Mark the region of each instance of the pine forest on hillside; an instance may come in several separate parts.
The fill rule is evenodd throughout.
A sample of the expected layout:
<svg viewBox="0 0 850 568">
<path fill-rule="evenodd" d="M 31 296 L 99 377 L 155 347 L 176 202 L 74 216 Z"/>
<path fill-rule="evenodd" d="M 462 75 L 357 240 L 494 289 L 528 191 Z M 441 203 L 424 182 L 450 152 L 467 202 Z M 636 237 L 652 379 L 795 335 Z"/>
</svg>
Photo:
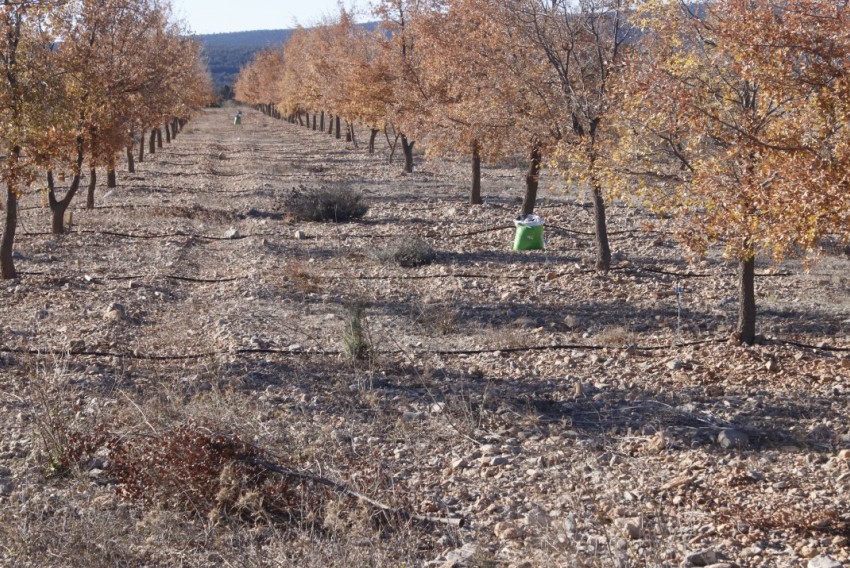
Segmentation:
<svg viewBox="0 0 850 568">
<path fill-rule="evenodd" d="M 0 39 L 0 127 L 3 229 L 0 256 L 0 566 L 583 567 L 839 568 L 850 565 L 850 55 L 850 6 L 829 0 L 715 0 L 695 6 L 677 1 L 380 0 L 374 26 L 359 26 L 346 11 L 311 28 L 267 32 L 267 45 L 239 68 L 233 101 L 215 97 L 209 45 L 246 57 L 245 34 L 218 34 L 206 46 L 173 19 L 167 2 L 144 0 L 20 1 L 3 6 Z M 516 218 L 536 214 L 544 224 L 516 227 Z"/>
</svg>

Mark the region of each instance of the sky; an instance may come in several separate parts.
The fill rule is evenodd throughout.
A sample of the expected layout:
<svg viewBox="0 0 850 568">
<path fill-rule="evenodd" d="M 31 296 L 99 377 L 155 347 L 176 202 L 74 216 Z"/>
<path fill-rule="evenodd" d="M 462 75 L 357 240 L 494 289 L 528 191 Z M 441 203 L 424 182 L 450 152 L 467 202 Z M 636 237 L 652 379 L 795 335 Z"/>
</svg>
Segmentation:
<svg viewBox="0 0 850 568">
<path fill-rule="evenodd" d="M 287 29 L 301 25 L 307 27 L 318 21 L 324 16 L 334 16 L 338 11 L 338 0 L 333 0 L 171 0 L 175 16 L 188 24 L 193 33 L 203 34 L 268 29 Z M 343 3 L 348 7 L 352 5 L 352 0 L 347 0 Z"/>
</svg>

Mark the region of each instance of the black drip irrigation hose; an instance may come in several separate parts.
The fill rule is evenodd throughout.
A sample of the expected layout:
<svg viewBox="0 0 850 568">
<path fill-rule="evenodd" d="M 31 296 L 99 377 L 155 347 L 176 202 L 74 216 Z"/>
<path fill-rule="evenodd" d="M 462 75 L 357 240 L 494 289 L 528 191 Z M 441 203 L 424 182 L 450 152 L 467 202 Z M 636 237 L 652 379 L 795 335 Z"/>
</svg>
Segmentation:
<svg viewBox="0 0 850 568">
<path fill-rule="evenodd" d="M 309 350 L 299 349 L 295 350 L 268 348 L 242 348 L 229 351 L 215 351 L 178 355 L 167 355 L 140 353 L 136 351 L 124 352 L 76 350 L 38 349 L 0 347 L 0 353 L 31 355 L 113 357 L 137 360 L 165 361 L 178 360 L 192 360 L 229 355 L 240 355 L 271 354 L 285 356 L 339 356 L 343 352 L 336 350 Z M 444 356 L 501 353 L 514 353 L 567 350 L 597 350 L 613 349 L 607 345 L 569 344 L 542 345 L 518 347 L 492 347 L 476 349 L 442 349 L 415 351 L 395 350 L 377 352 L 381 355 L 397 355 L 414 353 L 418 355 L 440 355 Z M 623 346 L 622 349 L 630 349 L 636 351 L 655 351 L 699 345 L 725 343 L 726 339 L 713 338 L 709 339 L 678 343 L 674 345 L 635 346 Z"/>
</svg>

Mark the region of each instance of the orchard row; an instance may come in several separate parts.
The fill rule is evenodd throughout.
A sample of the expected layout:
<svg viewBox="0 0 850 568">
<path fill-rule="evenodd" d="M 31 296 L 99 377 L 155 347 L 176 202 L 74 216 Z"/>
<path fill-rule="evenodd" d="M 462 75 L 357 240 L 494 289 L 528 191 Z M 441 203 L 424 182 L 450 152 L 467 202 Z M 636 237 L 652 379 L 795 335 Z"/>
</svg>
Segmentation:
<svg viewBox="0 0 850 568">
<path fill-rule="evenodd" d="M 679 234 L 690 249 L 700 253 L 718 241 L 739 264 L 739 336 L 750 344 L 755 338 L 754 256 L 759 252 L 781 259 L 792 250 L 812 250 L 823 237 L 836 234 L 846 240 L 850 215 L 850 11 L 845 2 L 807 0 L 779 3 L 768 0 L 719 0 L 694 4 L 675 0 L 382 0 L 375 11 L 382 24 L 373 32 L 355 24 L 347 13 L 312 29 L 299 29 L 283 47 L 265 50 L 243 69 L 236 84 L 237 97 L 274 115 L 324 128 L 326 115 L 339 136 L 339 120 L 369 126 L 373 137 L 382 130 L 397 132 L 404 151 L 406 172 L 412 171 L 414 140 L 434 153 L 469 153 L 473 164 L 471 203 L 480 203 L 480 162 L 523 152 L 529 157 L 523 214 L 533 212 L 540 169 L 548 166 L 561 173 L 569 186 L 588 189 L 594 200 L 597 269 L 607 271 L 611 263 L 605 216 L 605 200 L 619 197 L 675 218 Z"/>
<path fill-rule="evenodd" d="M 13 253 L 19 199 L 29 190 L 46 186 L 54 233 L 63 233 L 65 212 L 79 189 L 83 168 L 90 170 L 87 206 L 93 209 L 96 168 L 106 168 L 110 185 L 114 185 L 116 162 L 125 151 L 130 169 L 134 166 L 134 143 L 139 142 L 139 159 L 143 161 L 146 136 L 150 131 L 150 148 L 152 152 L 164 126 L 167 140 L 178 132 L 193 109 L 211 102 L 212 83 L 200 56 L 200 46 L 172 19 L 168 3 L 155 0 L 24 0 L 0 5 L 0 151 L 4 156 L 0 173 L 5 189 L 5 217 L 0 253 L 0 267 L 3 279 L 16 278 Z"/>
</svg>

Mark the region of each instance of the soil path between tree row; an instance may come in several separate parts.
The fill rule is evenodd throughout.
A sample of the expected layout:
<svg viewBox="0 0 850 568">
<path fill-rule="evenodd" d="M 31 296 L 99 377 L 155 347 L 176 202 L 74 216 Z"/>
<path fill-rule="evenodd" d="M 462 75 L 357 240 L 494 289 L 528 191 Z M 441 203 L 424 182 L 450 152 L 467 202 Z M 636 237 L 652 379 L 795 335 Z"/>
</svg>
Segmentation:
<svg viewBox="0 0 850 568">
<path fill-rule="evenodd" d="M 670 222 L 615 202 L 610 209 L 614 270 L 604 276 L 592 270 L 591 201 L 581 192 L 564 190 L 561 179 L 544 175 L 538 212 L 546 218 L 546 251 L 511 251 L 522 183 L 522 163 L 484 170 L 484 206 L 466 205 L 467 164 L 418 156 L 416 173 L 403 177 L 385 141 L 374 155 L 330 136 L 244 109 L 242 126 L 233 125 L 234 108 L 204 110 L 168 145 L 120 177 L 117 189 L 98 188 L 94 211 L 74 202 L 69 233 L 49 236 L 50 217 L 40 195 L 24 196 L 16 263 L 22 277 L 1 284 L 0 365 L 3 416 L 0 425 L 0 498 L 34 504 L 21 512 L 49 536 L 52 526 L 35 513 L 41 495 L 89 511 L 96 495 L 110 504 L 97 512 L 117 526 L 133 526 L 108 487 L 31 479 L 44 452 L 38 425 L 48 402 L 67 429 L 84 429 L 106 420 L 116 429 L 147 428 L 140 417 L 160 430 L 194 420 L 241 436 L 282 455 L 305 455 L 308 465 L 381 501 L 396 499 L 418 513 L 468 517 L 469 526 L 430 532 L 412 529 L 411 546 L 393 549 L 370 531 L 350 537 L 345 554 L 323 564 L 405 561 L 421 565 L 473 544 L 478 559 L 516 565 L 657 565 L 684 560 L 687 552 L 709 547 L 739 566 L 799 566 L 803 558 L 822 553 L 848 560 L 850 360 L 850 313 L 847 259 L 828 249 L 808 274 L 795 260 L 778 267 L 758 262 L 759 328 L 767 343 L 746 348 L 726 342 L 735 321 L 734 273 L 717 253 L 690 263 L 672 237 Z M 319 188 L 361 192 L 370 209 L 362 219 L 340 224 L 292 221 L 286 205 L 291 194 Z M 435 264 L 406 269 L 377 259 L 381 251 L 417 236 L 436 249 Z M 370 356 L 359 362 L 346 355 L 345 337 L 356 305 Z M 213 547 L 222 558 L 238 559 L 243 551 L 220 533 Z M 125 545 L 151 536 L 138 527 L 127 530 Z M 159 562 L 174 561 L 182 552 L 164 546 Z M 193 566 L 209 560 L 201 549 L 188 551 Z M 722 431 L 737 431 L 741 444 L 723 443 Z M 316 564 L 322 554 L 301 542 Z M 151 562 L 151 549 L 137 557 Z"/>
</svg>

